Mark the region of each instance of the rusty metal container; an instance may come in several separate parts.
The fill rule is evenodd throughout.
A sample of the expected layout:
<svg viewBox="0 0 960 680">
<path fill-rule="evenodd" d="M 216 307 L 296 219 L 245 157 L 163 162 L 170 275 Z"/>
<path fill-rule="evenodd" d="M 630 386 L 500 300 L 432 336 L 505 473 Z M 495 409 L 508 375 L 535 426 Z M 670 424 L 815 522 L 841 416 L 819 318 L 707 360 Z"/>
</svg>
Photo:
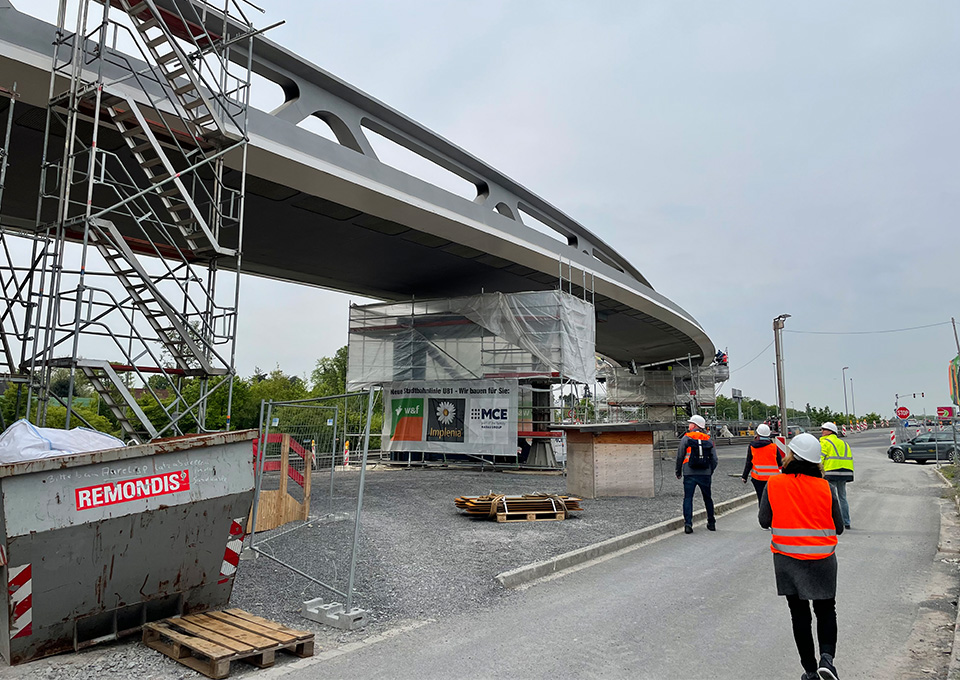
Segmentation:
<svg viewBox="0 0 960 680">
<path fill-rule="evenodd" d="M 8 617 L 0 617 L 0 655 L 12 665 L 137 633 L 144 622 L 209 609 L 229 603 L 246 520 L 251 508 L 254 487 L 252 442 L 255 430 L 180 437 L 135 446 L 0 466 L 0 561 L 8 586 Z"/>
</svg>

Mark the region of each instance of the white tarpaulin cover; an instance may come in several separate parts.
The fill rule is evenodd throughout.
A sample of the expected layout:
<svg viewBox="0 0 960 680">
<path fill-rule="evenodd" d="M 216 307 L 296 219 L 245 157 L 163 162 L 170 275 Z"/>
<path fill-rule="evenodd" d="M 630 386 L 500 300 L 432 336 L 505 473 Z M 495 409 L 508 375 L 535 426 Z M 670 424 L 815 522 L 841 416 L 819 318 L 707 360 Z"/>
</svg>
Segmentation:
<svg viewBox="0 0 960 680">
<path fill-rule="evenodd" d="M 470 380 L 490 378 L 562 377 L 593 385 L 596 371 L 595 352 L 595 312 L 592 303 L 558 290 L 506 294 L 494 293 L 447 299 L 352 306 L 350 312 L 348 383 L 350 390 L 403 380 Z"/>
<path fill-rule="evenodd" d="M 38 427 L 21 418 L 0 435 L 0 464 L 9 464 L 95 451 L 119 448 L 126 446 L 123 441 L 108 434 L 81 427 L 68 430 Z"/>
</svg>

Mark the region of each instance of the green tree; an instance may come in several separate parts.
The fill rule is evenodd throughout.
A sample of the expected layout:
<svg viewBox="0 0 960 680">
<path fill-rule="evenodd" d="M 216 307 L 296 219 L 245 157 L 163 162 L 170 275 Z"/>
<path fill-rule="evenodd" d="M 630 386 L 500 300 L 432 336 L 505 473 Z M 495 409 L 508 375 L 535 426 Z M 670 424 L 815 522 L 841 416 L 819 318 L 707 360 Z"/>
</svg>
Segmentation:
<svg viewBox="0 0 960 680">
<path fill-rule="evenodd" d="M 346 380 L 348 360 L 348 347 L 344 346 L 337 350 L 333 357 L 324 357 L 318 360 L 314 369 L 311 374 L 311 385 L 310 396 L 318 397 L 338 395 L 346 392 Z"/>
<path fill-rule="evenodd" d="M 737 416 L 737 406 L 736 401 L 723 395 L 717 395 L 716 400 L 715 412 L 717 420 L 735 420 Z"/>
<path fill-rule="evenodd" d="M 26 385 L 18 385 L 11 382 L 0 399 L 0 413 L 2 413 L 3 421 L 8 427 L 18 419 L 23 417 L 25 413 L 28 389 Z M 20 392 L 19 403 L 19 412 L 17 412 L 18 392 L 18 388 Z"/>
<path fill-rule="evenodd" d="M 95 410 L 74 406 L 74 413 L 81 416 L 96 430 L 117 436 L 120 436 L 118 431 L 114 430 L 113 424 L 106 418 L 97 414 Z M 64 429 L 66 420 L 66 408 L 59 405 L 50 405 L 47 410 L 46 427 L 57 429 Z M 75 417 L 71 417 L 71 429 L 75 427 L 86 427 L 85 423 Z"/>
<path fill-rule="evenodd" d="M 173 386 L 168 376 L 161 374 L 153 374 L 147 380 L 147 384 L 154 390 L 170 390 Z"/>
<path fill-rule="evenodd" d="M 64 399 L 68 396 L 70 380 L 70 369 L 65 367 L 53 368 L 51 372 L 50 392 Z M 93 389 L 85 375 L 77 369 L 74 373 L 74 396 L 78 396 L 87 397 L 92 395 Z"/>
<path fill-rule="evenodd" d="M 304 399 L 308 397 L 308 391 L 305 382 L 297 376 L 287 375 L 278 367 L 265 378 L 251 385 L 249 392 L 251 399 L 258 409 L 261 400 L 285 401 Z"/>
</svg>

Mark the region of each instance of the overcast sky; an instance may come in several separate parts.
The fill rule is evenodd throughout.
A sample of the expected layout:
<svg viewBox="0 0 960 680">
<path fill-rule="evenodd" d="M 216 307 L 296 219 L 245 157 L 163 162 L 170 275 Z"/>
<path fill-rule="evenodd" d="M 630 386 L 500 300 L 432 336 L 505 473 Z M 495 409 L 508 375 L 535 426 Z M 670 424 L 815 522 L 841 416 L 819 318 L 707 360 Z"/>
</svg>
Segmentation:
<svg viewBox="0 0 960 680">
<path fill-rule="evenodd" d="M 557 0 L 315 3 L 304 0 L 263 0 L 269 11 L 254 21 L 261 26 L 286 19 L 269 37 L 428 127 L 505 173 L 576 219 L 624 255 L 664 294 L 695 316 L 718 347 L 728 349 L 733 376 L 722 392 L 735 388 L 771 404 L 776 399 L 772 351 L 772 318 L 788 312 L 785 339 L 787 401 L 795 405 L 844 407 L 842 367 L 853 381 L 857 412 L 891 413 L 895 393 L 918 393 L 900 403 L 915 410 L 949 404 L 946 364 L 958 352 L 950 324 L 912 331 L 870 334 L 864 332 L 941 324 L 956 316 L 960 137 L 960 4 L 952 0 L 917 2 L 565 2 Z M 265 281 L 245 280 L 238 362 L 241 375 L 278 365 L 289 373 L 308 374 L 315 360 L 345 344 L 348 296 Z M 19 9 L 52 19 L 57 2 L 14 0 Z M 280 91 L 270 87 L 256 97 L 262 109 L 279 105 Z M 296 319 L 297 331 L 276 336 L 272 318 Z"/>
</svg>

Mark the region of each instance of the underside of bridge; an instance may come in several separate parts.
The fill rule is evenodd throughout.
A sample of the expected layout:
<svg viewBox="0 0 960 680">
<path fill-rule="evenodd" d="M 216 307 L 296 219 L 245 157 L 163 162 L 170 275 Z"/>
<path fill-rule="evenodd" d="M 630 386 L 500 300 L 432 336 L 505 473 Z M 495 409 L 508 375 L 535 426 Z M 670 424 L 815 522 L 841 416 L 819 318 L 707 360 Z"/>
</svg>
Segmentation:
<svg viewBox="0 0 960 680">
<path fill-rule="evenodd" d="M 555 289 L 562 278 L 573 295 L 583 295 L 583 277 L 571 276 L 558 259 L 552 272 L 540 271 L 488 252 L 420 230 L 416 222 L 405 224 L 388 220 L 322 196 L 259 176 L 255 150 L 246 185 L 246 226 L 244 234 L 242 271 L 386 300 L 459 296 L 493 291 L 512 292 Z M 700 357 L 702 348 L 678 328 L 596 291 L 593 298 L 598 312 L 597 351 L 622 362 L 654 362 L 690 354 Z M 1 218 L 5 224 L 34 226 L 46 113 L 42 108 L 18 101 L 10 152 L 16 170 L 8 173 Z M 131 165 L 136 165 L 118 132 L 104 129 L 100 134 L 100 146 L 121 156 Z M 316 138 L 309 141 L 353 154 L 324 139 Z M 238 185 L 240 172 L 227 172 L 227 181 Z M 236 247 L 235 234 L 221 239 L 227 247 Z M 274 155 L 264 153 L 261 158 L 279 166 Z M 123 233 L 131 230 L 119 218 L 116 224 Z M 588 298 L 594 281 L 586 278 Z M 311 136 L 309 132 L 296 128 L 295 133 Z M 9 102 L 0 102 L 1 115 Z"/>
</svg>

